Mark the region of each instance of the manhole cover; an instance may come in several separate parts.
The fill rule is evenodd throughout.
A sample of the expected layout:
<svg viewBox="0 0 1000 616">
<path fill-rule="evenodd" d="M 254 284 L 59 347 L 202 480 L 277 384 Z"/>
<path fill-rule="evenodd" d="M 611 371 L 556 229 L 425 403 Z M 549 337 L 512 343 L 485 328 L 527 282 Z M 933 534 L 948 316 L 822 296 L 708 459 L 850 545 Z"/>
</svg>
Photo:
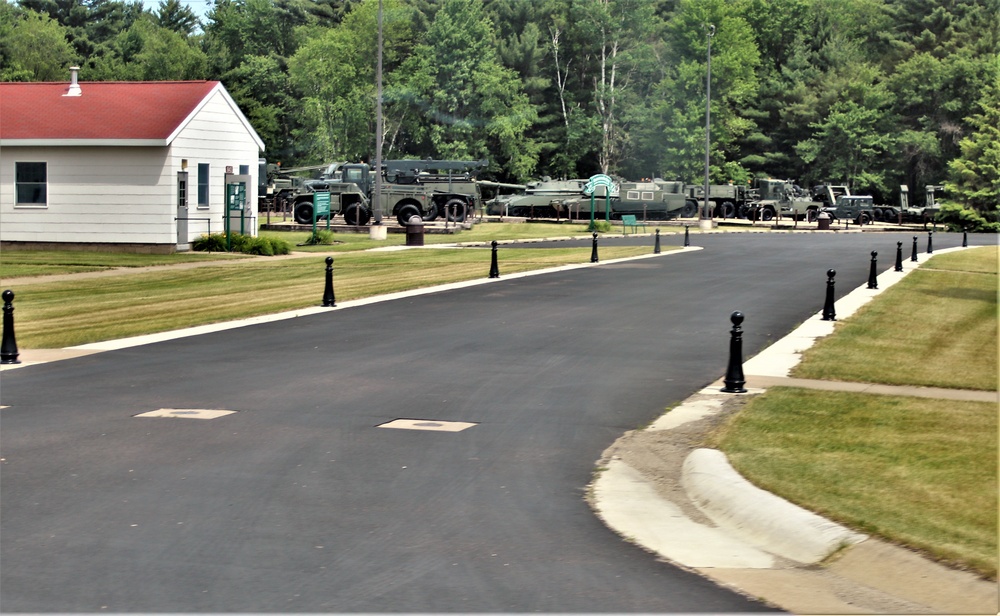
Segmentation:
<svg viewBox="0 0 1000 616">
<path fill-rule="evenodd" d="M 398 419 L 376 426 L 380 428 L 388 428 L 414 430 L 422 430 L 452 432 L 458 432 L 476 425 L 476 423 L 445 421 L 418 419 Z"/>
<path fill-rule="evenodd" d="M 160 409 L 135 415 L 133 417 L 160 417 L 179 418 L 202 419 L 212 419 L 235 413 L 236 411 L 229 410 L 207 409 L 178 409 L 162 408 Z"/>
</svg>

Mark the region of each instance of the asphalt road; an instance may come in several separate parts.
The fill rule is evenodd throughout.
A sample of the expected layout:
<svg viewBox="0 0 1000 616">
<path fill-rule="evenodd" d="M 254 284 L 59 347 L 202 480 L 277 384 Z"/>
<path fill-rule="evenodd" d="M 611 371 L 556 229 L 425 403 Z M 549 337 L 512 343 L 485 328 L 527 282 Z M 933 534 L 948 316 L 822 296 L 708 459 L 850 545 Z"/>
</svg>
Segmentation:
<svg viewBox="0 0 1000 616">
<path fill-rule="evenodd" d="M 827 268 L 837 269 L 838 297 L 867 281 L 871 249 L 886 255 L 883 268 L 891 266 L 897 239 L 909 255 L 909 234 L 791 235 L 699 235 L 700 251 L 519 279 L 354 308 L 7 371 L 2 376 L 0 516 L 0 609 L 5 612 L 526 612 L 746 612 L 765 607 L 661 561 L 608 531 L 589 509 L 584 496 L 598 457 L 621 433 L 643 425 L 726 371 L 731 311 L 744 311 L 744 348 L 747 358 L 823 307 Z M 377 428 L 396 418 L 476 424 L 460 432 Z M 236 410 L 213 420 L 133 417 L 158 408 Z M 962 236 L 936 235 L 935 247 L 958 245 Z"/>
</svg>

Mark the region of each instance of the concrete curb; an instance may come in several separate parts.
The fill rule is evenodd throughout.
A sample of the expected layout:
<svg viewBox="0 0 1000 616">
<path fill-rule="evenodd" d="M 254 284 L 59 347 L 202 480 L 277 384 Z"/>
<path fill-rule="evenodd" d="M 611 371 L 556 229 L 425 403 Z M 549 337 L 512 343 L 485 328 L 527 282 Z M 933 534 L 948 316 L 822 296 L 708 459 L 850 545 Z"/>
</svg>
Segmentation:
<svg viewBox="0 0 1000 616">
<path fill-rule="evenodd" d="M 755 486 L 741 476 L 729 463 L 724 453 L 718 450 L 701 448 L 692 451 L 685 460 L 682 472 L 682 483 L 688 495 L 698 508 L 714 522 L 752 545 L 763 546 L 768 552 L 806 564 L 818 563 L 842 547 L 864 541 L 867 537 L 821 517 L 769 492 Z"/>
</svg>

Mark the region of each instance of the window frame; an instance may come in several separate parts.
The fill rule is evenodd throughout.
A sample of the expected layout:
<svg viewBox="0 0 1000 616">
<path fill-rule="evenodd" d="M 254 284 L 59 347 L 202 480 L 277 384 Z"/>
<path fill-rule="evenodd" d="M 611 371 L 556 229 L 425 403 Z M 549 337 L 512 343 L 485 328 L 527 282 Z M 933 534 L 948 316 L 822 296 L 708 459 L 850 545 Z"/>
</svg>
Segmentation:
<svg viewBox="0 0 1000 616">
<path fill-rule="evenodd" d="M 39 209 L 45 209 L 49 207 L 48 194 L 48 161 L 15 161 L 14 178 L 14 204 L 15 208 Z M 28 182 L 19 180 L 20 165 L 41 165 L 44 173 L 44 179 L 41 183 L 36 181 Z M 42 185 L 42 201 L 22 202 L 20 200 L 21 191 L 20 189 L 22 185 Z"/>
<path fill-rule="evenodd" d="M 197 168 L 197 183 L 196 196 L 198 209 L 210 209 L 211 175 L 211 167 L 210 163 L 198 163 Z M 202 175 L 204 169 L 204 179 Z"/>
</svg>

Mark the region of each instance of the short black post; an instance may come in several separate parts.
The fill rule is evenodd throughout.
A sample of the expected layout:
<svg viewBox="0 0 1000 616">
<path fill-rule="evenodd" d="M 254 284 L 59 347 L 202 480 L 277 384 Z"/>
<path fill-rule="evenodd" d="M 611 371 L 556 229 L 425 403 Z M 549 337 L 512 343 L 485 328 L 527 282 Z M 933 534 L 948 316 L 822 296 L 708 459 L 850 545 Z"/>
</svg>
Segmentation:
<svg viewBox="0 0 1000 616">
<path fill-rule="evenodd" d="M 12 290 L 4 290 L 0 296 L 3 300 L 2 335 L 2 341 L 0 341 L 0 364 L 17 364 L 21 363 L 18 359 L 19 353 L 17 347 L 14 329 L 13 304 L 14 294 Z"/>
<path fill-rule="evenodd" d="M 685 247 L 689 247 L 690 245 L 689 234 L 689 226 L 685 224 L 685 229 L 684 242 L 683 246 Z"/>
<path fill-rule="evenodd" d="M 913 262 L 918 262 L 917 253 L 917 236 L 913 236 L 913 240 L 911 256 L 910 261 Z"/>
<path fill-rule="evenodd" d="M 827 272 L 828 279 L 826 285 L 826 291 L 825 300 L 822 317 L 822 320 L 827 321 L 836 321 L 836 316 L 834 302 L 835 283 L 834 279 L 837 272 L 833 269 L 829 269 Z"/>
<path fill-rule="evenodd" d="M 336 306 L 333 285 L 333 257 L 328 256 L 326 259 L 325 287 L 322 306 L 325 307 L 332 307 Z"/>
<path fill-rule="evenodd" d="M 593 234 L 592 247 L 591 263 L 598 263 L 598 235 L 595 231 Z"/>
<path fill-rule="evenodd" d="M 928 233 L 927 252 L 928 254 L 932 254 L 933 252 L 932 238 L 933 232 L 929 231 Z"/>
<path fill-rule="evenodd" d="M 661 254 L 660 233 L 660 229 L 657 227 L 655 235 L 654 254 Z"/>
<path fill-rule="evenodd" d="M 897 245 L 897 249 L 895 266 L 894 271 L 899 272 L 903 272 L 902 257 L 902 242 L 898 240 Z"/>
<path fill-rule="evenodd" d="M 876 271 L 877 267 L 877 251 L 871 251 L 871 261 L 869 279 L 867 289 L 877 289 L 877 275 Z"/>
<path fill-rule="evenodd" d="M 967 231 L 963 231 L 963 236 L 962 247 L 968 247 L 967 235 Z"/>
<path fill-rule="evenodd" d="M 498 242 L 495 240 L 491 242 L 492 251 L 491 264 L 491 268 L 489 274 L 489 278 L 500 278 L 498 263 L 497 252 Z"/>
<path fill-rule="evenodd" d="M 742 331 L 741 324 L 745 318 L 741 311 L 736 311 L 731 314 L 730 318 L 733 325 L 731 333 L 729 361 L 724 381 L 725 386 L 721 391 L 728 393 L 743 393 L 747 391 L 744 387 L 745 382 L 742 364 Z"/>
</svg>

